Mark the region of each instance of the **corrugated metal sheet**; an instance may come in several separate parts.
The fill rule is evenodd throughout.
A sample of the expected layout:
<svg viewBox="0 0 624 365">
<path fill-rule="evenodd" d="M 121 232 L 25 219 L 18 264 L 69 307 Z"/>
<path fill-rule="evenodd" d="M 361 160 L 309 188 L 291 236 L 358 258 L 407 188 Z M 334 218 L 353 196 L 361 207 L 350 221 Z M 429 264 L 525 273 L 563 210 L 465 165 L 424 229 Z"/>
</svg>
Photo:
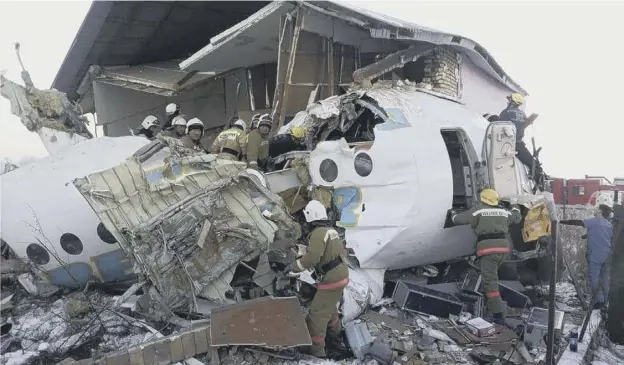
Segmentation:
<svg viewBox="0 0 624 365">
<path fill-rule="evenodd" d="M 288 213 L 281 198 L 259 184 L 257 178 L 247 173 L 245 162 L 217 160 L 216 155 L 194 154 L 182 148 L 173 139 L 164 139 L 176 153 L 172 156 L 167 148 L 154 154 L 158 142 L 148 145 L 119 166 L 75 180 L 74 184 L 88 202 L 107 228 L 116 238 L 133 263 L 136 271 L 142 272 L 152 285 L 148 291 L 151 309 L 158 310 L 194 309 L 195 297 L 200 296 L 223 301 L 235 268 L 241 260 L 250 260 L 269 250 L 274 239 L 289 238 L 297 239 L 300 234 L 299 226 Z M 201 229 L 209 225 L 206 241 L 199 242 Z M 153 155 L 142 163 L 144 154 Z"/>
</svg>

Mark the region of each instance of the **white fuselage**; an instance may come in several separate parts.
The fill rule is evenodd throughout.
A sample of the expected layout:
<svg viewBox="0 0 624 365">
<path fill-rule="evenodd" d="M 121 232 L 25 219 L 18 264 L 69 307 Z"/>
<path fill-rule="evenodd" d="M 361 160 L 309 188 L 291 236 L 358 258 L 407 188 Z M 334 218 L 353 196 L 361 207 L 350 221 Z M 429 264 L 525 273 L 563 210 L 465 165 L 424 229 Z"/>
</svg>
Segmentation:
<svg viewBox="0 0 624 365">
<path fill-rule="evenodd" d="M 334 187 L 334 194 L 339 197 L 338 205 L 343 207 L 340 223 L 346 227 L 347 246 L 353 248 L 362 268 L 379 268 L 396 269 L 444 261 L 473 254 L 475 237 L 467 225 L 444 229 L 447 211 L 452 208 L 453 194 L 453 178 L 449 156 L 441 133 L 442 129 L 461 129 L 470 140 L 479 157 L 488 122 L 462 105 L 421 92 L 402 92 L 391 89 L 366 92 L 397 122 L 378 124 L 375 129 L 375 140 L 368 152 L 349 148 L 339 141 L 329 141 L 319 144 L 311 156 L 310 170 L 314 184 Z M 366 153 L 371 156 L 373 169 L 369 175 L 364 177 L 357 174 L 354 167 L 354 157 L 361 153 Z M 321 161 L 332 158 L 338 166 L 338 177 L 332 182 L 325 181 L 320 175 Z"/>
<path fill-rule="evenodd" d="M 21 259 L 30 260 L 45 272 L 52 283 L 65 286 L 77 286 L 76 281 L 83 285 L 90 278 L 100 281 L 111 281 L 122 280 L 132 272 L 131 267 L 119 245 L 108 237 L 98 217 L 72 183 L 75 178 L 84 176 L 116 166 L 149 142 L 145 137 L 128 137 L 113 138 L 105 137 L 87 140 L 65 148 L 50 156 L 0 176 L 2 220 L 1 225 L 1 237 Z"/>
<path fill-rule="evenodd" d="M 420 92 L 402 92 L 395 90 L 371 90 L 367 94 L 394 117 L 395 122 L 376 125 L 374 142 L 368 151 L 351 149 L 339 141 L 321 142 L 311 154 L 310 171 L 314 184 L 333 186 L 342 214 L 340 224 L 346 227 L 346 245 L 353 248 L 362 268 L 394 269 L 444 261 L 472 254 L 474 250 L 474 238 L 468 226 L 443 229 L 447 212 L 453 205 L 453 180 L 449 156 L 440 131 L 445 128 L 462 130 L 479 154 L 488 122 L 459 104 Z M 108 238 L 98 217 L 73 185 L 72 180 L 118 165 L 150 141 L 140 137 L 101 137 L 70 146 L 54 155 L 1 176 L 2 190 L 2 239 L 8 243 L 19 257 L 32 260 L 46 273 L 52 283 L 65 286 L 84 284 L 89 278 L 104 282 L 126 279 L 133 270 L 119 245 Z M 354 171 L 354 156 L 363 152 L 368 153 L 372 160 L 372 171 L 364 178 Z M 332 183 L 323 180 L 319 173 L 319 164 L 327 158 L 335 160 L 339 173 Z"/>
</svg>

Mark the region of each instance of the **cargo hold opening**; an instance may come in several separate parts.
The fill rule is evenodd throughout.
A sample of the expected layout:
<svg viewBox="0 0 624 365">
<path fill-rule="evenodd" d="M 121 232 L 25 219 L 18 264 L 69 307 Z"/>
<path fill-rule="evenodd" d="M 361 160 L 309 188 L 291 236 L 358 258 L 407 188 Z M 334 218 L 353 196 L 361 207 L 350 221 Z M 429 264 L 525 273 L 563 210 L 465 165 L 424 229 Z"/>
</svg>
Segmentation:
<svg viewBox="0 0 624 365">
<path fill-rule="evenodd" d="M 463 132 L 459 130 L 442 130 L 441 133 L 445 143 L 449 157 L 452 171 L 453 185 L 453 209 L 468 209 L 472 207 L 473 203 L 473 186 L 471 170 L 471 165 L 463 139 Z"/>
</svg>

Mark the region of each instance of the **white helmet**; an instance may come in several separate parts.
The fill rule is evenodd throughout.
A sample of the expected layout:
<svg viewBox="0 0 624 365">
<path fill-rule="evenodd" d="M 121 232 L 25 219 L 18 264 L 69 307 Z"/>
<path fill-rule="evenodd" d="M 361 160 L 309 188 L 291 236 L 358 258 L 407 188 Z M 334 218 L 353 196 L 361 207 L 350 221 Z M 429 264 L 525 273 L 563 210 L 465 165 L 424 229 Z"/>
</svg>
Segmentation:
<svg viewBox="0 0 624 365">
<path fill-rule="evenodd" d="M 239 119 L 233 123 L 233 126 L 239 126 L 244 130 L 246 130 L 246 123 L 241 119 Z"/>
<path fill-rule="evenodd" d="M 143 121 L 141 124 L 141 127 L 145 129 L 148 129 L 153 126 L 159 126 L 158 118 L 152 115 L 148 115 Z"/>
<path fill-rule="evenodd" d="M 187 121 L 186 120 L 183 116 L 179 115 L 175 117 L 174 117 L 172 121 L 172 126 L 181 125 L 181 126 L 185 126 L 187 125 Z"/>
<path fill-rule="evenodd" d="M 202 134 L 204 129 L 204 125 L 203 123 L 200 119 L 196 118 L 193 118 L 187 122 L 186 125 L 187 129 L 186 130 L 187 135 L 192 126 L 201 126 Z"/>
<path fill-rule="evenodd" d="M 166 106 L 166 113 L 168 116 L 174 114 L 177 110 L 178 112 L 178 105 L 174 103 L 171 103 Z"/>
<path fill-rule="evenodd" d="M 317 200 L 311 200 L 306 206 L 303 211 L 306 221 L 310 222 L 322 220 L 327 220 L 327 213 L 325 208 L 322 203 Z"/>
</svg>

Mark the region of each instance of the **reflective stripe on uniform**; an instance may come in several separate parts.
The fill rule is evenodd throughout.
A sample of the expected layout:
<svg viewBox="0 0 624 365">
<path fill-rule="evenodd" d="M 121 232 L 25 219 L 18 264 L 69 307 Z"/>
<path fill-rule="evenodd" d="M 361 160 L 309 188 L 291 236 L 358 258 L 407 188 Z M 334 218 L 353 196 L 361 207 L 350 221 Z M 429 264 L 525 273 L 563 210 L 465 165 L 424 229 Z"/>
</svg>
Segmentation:
<svg viewBox="0 0 624 365">
<path fill-rule="evenodd" d="M 328 290 L 335 289 L 343 287 L 347 285 L 349 281 L 349 277 L 346 278 L 339 281 L 328 283 L 321 283 L 317 284 L 317 289 L 320 290 Z"/>
<path fill-rule="evenodd" d="M 476 211 L 471 214 L 474 216 L 480 215 L 483 216 L 502 216 L 507 217 L 512 214 L 508 211 L 504 209 L 496 208 L 484 208 Z"/>
<path fill-rule="evenodd" d="M 328 240 L 339 238 L 339 235 L 337 231 L 333 229 L 328 229 L 324 237 L 324 241 L 325 243 L 329 241 Z"/>
<path fill-rule="evenodd" d="M 507 247 L 489 247 L 491 248 L 486 248 L 479 250 L 477 250 L 477 254 L 478 256 L 482 256 L 488 254 L 489 254 L 509 253 L 511 248 Z"/>
<path fill-rule="evenodd" d="M 300 259 L 299 259 L 295 261 L 295 264 L 299 270 L 299 271 L 303 271 L 307 270 L 305 269 L 300 261 Z"/>
<path fill-rule="evenodd" d="M 490 291 L 492 292 L 487 292 L 486 295 L 488 298 L 498 297 L 500 296 L 500 292 L 498 291 Z"/>
<path fill-rule="evenodd" d="M 326 340 L 322 337 L 317 336 L 313 336 L 312 338 L 311 336 L 311 339 L 313 343 L 324 343 L 325 341 Z"/>
</svg>

